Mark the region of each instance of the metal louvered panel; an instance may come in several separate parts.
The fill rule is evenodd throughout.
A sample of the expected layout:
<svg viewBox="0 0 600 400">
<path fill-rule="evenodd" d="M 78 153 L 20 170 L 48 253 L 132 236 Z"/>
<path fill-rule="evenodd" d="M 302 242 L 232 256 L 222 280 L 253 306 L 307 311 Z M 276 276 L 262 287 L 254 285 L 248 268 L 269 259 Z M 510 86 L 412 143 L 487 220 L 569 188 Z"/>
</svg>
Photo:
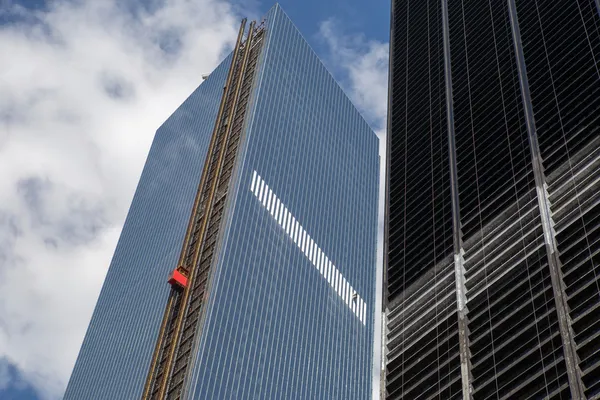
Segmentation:
<svg viewBox="0 0 600 400">
<path fill-rule="evenodd" d="M 479 233 L 464 244 L 467 294 L 469 311 L 469 333 L 474 393 L 474 399 L 507 399 L 568 398 L 569 389 L 556 310 L 535 189 L 531 191 L 490 223 Z"/>
<path fill-rule="evenodd" d="M 443 399 L 462 398 L 456 290 L 453 257 L 453 232 L 448 153 L 448 144 L 444 65 L 444 46 L 441 2 L 435 0 L 415 1 L 395 3 L 393 12 L 394 26 L 392 42 L 390 95 L 394 104 L 390 111 L 390 134 L 388 138 L 390 161 L 388 173 L 390 181 L 388 230 L 390 235 L 388 257 L 386 294 L 388 303 L 386 377 L 386 399 Z"/>
<path fill-rule="evenodd" d="M 452 253 L 452 226 L 446 121 L 442 26 L 440 2 L 435 0 L 421 1 L 414 0 L 395 5 L 394 15 L 395 23 L 392 54 L 391 96 L 394 102 L 390 119 L 391 134 L 389 138 L 390 164 L 389 170 L 390 188 L 389 196 L 390 210 L 389 228 L 390 236 L 387 275 L 387 298 L 391 301 L 437 263 Z"/>
<path fill-rule="evenodd" d="M 533 187 L 533 176 L 518 82 L 518 75 L 512 43 L 509 19 L 506 2 L 485 2 L 449 1 L 449 18 L 454 104 L 454 111 L 462 230 L 465 241 L 497 215 Z"/>
<path fill-rule="evenodd" d="M 388 317 L 387 334 L 388 351 L 387 360 L 387 399 L 462 399 L 455 282 L 453 257 L 448 257 L 403 292 L 403 298 L 390 306 Z"/>
<path fill-rule="evenodd" d="M 449 6 L 449 26 L 451 53 L 458 184 L 462 230 L 467 299 L 470 359 L 474 399 L 493 399 L 565 398 L 569 390 L 561 338 L 537 197 L 522 103 L 507 2 L 488 2 L 450 1 Z"/>
<path fill-rule="evenodd" d="M 594 0 L 574 0 L 559 2 L 551 0 L 524 1 L 520 0 L 516 2 L 533 107 L 543 163 L 548 175 L 566 161 L 594 137 L 600 135 L 600 16 Z"/>
<path fill-rule="evenodd" d="M 597 2 L 593 0 L 575 0 L 564 2 L 540 0 L 534 2 L 516 1 L 533 108 L 543 165 L 547 174 L 548 192 L 555 234 L 571 327 L 579 365 L 579 372 L 587 399 L 600 397 L 600 183 L 600 16 Z"/>
<path fill-rule="evenodd" d="M 596 0 L 572 0 L 561 2 L 546 0 L 467 1 L 450 0 L 439 3 L 448 5 L 446 54 L 432 52 L 437 26 L 431 17 L 439 7 L 429 2 L 397 1 L 393 4 L 390 97 L 388 233 L 387 398 L 446 398 L 439 391 L 419 386 L 441 372 L 442 357 L 434 368 L 433 352 L 439 352 L 440 340 L 448 339 L 449 352 L 469 358 L 463 372 L 464 399 L 600 398 L 600 3 Z M 432 65 L 443 59 L 447 62 L 447 131 L 450 150 L 449 170 L 439 176 L 443 188 L 447 181 L 459 195 L 439 197 L 458 206 L 454 217 L 461 229 L 455 228 L 455 272 L 443 274 L 447 265 L 438 257 L 432 270 L 429 248 L 414 238 L 426 238 L 428 230 L 440 229 L 427 211 L 426 190 L 415 193 L 410 183 L 427 183 L 425 134 L 413 134 L 438 130 L 437 121 L 431 119 Z M 450 311 L 462 310 L 460 281 L 464 274 L 465 306 L 468 340 L 459 341 L 457 316 Z M 459 287 L 453 310 L 449 300 Z M 429 333 L 437 342 L 421 341 Z M 430 96 L 412 94 L 419 89 Z M 439 335 L 441 325 L 449 328 Z"/>
<path fill-rule="evenodd" d="M 565 163 L 548 176 L 549 188 L 549 198 L 555 223 L 556 237 L 569 309 L 581 374 L 587 398 L 600 398 L 600 136 L 598 136 L 570 158 L 569 163 Z"/>
</svg>

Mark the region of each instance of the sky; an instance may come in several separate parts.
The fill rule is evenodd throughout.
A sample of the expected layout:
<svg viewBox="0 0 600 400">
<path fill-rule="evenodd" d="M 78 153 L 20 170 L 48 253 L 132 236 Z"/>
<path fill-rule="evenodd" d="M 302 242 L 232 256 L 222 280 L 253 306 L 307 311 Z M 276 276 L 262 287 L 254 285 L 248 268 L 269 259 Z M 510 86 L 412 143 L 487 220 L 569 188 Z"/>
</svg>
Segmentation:
<svg viewBox="0 0 600 400">
<path fill-rule="evenodd" d="M 36 0 L 0 0 L 0 400 L 61 399 L 80 347 L 156 129 L 201 82 L 201 74 L 209 73 L 232 48 L 241 18 L 258 19 L 275 3 L 262 1 L 190 0 L 56 0 L 47 2 Z M 329 0 L 286 0 L 279 2 L 382 140 L 385 132 L 389 25 L 389 1 Z M 379 152 L 385 155 L 382 141 Z"/>
</svg>

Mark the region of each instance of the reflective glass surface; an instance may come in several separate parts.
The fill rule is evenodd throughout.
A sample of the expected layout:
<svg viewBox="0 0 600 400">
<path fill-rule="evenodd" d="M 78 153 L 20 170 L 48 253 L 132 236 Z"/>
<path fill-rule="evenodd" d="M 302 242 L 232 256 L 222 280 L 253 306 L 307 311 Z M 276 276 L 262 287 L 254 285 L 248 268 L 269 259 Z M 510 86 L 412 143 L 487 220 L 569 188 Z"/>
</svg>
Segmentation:
<svg viewBox="0 0 600 400">
<path fill-rule="evenodd" d="M 377 226 L 377 201 L 379 160 L 376 136 L 279 6 L 275 6 L 266 17 L 266 36 L 255 77 L 242 140 L 230 188 L 204 315 L 200 323 L 185 398 L 206 399 L 368 399 L 371 393 Z M 140 398 L 169 290 L 165 279 L 177 262 L 231 58 L 227 58 L 158 131 L 66 394 L 67 399 L 125 399 Z"/>
<path fill-rule="evenodd" d="M 211 136 L 230 62 L 229 56 L 186 100 L 157 131 L 145 165 L 86 335 L 65 394 L 65 399 L 132 399 L 141 397 L 142 391 L 169 293 L 168 273 L 176 266 Z"/>
<path fill-rule="evenodd" d="M 245 144 L 240 155 L 235 188 L 229 200 L 229 213 L 204 325 L 189 390 L 197 399 L 366 399 L 371 397 L 371 380 L 376 250 L 378 167 L 378 139 L 280 7 L 274 7 L 267 16 L 267 33 L 247 125 Z M 356 302 L 364 301 L 364 317 L 356 314 L 346 302 L 343 285 L 357 291 Z M 327 257 L 330 273 L 343 286 L 324 277 L 319 257 Z M 252 185 L 255 171 L 261 180 L 257 195 Z M 288 225 L 279 218 L 291 219 L 297 231 L 290 235 Z"/>
</svg>

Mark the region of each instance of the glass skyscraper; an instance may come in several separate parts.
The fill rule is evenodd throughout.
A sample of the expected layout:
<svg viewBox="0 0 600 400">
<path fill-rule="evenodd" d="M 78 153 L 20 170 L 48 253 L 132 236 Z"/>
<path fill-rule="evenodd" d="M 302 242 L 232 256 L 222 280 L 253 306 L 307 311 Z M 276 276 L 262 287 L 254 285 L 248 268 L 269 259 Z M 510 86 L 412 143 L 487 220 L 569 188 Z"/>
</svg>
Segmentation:
<svg viewBox="0 0 600 400">
<path fill-rule="evenodd" d="M 318 399 L 365 399 L 371 396 L 377 229 L 378 139 L 280 7 L 274 6 L 259 25 L 251 24 L 247 34 L 243 25 L 234 51 L 226 58 L 157 131 L 120 238 L 65 395 L 65 399 Z"/>
<path fill-rule="evenodd" d="M 389 130 L 388 135 L 387 239 L 384 296 L 386 315 L 385 399 L 600 399 L 600 2 L 596 0 L 501 0 L 479 1 L 455 0 L 392 0 Z"/>
</svg>

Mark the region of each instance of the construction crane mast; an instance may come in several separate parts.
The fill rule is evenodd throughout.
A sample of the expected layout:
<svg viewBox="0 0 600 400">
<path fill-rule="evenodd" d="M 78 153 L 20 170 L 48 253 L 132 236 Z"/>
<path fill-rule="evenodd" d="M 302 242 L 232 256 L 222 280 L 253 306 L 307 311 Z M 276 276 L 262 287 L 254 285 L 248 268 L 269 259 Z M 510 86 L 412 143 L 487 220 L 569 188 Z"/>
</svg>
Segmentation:
<svg viewBox="0 0 600 400">
<path fill-rule="evenodd" d="M 168 278 L 171 288 L 145 385 L 142 399 L 149 400 L 179 399 L 185 397 L 185 386 L 194 361 L 192 351 L 202 329 L 201 323 L 210 289 L 211 269 L 215 261 L 215 253 L 230 184 L 244 125 L 244 120 L 258 60 L 264 37 L 264 22 L 257 26 L 253 20 L 244 41 L 246 18 L 240 27 L 209 147 L 178 264 Z"/>
</svg>

